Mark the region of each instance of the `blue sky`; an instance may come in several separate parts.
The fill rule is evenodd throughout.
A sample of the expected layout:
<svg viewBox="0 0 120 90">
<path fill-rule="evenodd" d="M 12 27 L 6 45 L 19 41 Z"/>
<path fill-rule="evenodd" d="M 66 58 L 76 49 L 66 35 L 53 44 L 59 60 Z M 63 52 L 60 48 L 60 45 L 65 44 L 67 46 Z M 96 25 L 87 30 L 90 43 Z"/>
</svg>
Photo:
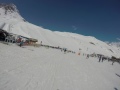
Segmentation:
<svg viewBox="0 0 120 90">
<path fill-rule="evenodd" d="M 93 36 L 103 41 L 109 41 L 111 42 L 116 41 L 120 41 L 120 0 L 0 0 L 0 3 L 14 3 L 17 7 L 21 15 L 29 22 L 35 24 L 44 28 L 49 29 L 55 31 L 63 31 L 76 33 L 88 36 Z"/>
</svg>

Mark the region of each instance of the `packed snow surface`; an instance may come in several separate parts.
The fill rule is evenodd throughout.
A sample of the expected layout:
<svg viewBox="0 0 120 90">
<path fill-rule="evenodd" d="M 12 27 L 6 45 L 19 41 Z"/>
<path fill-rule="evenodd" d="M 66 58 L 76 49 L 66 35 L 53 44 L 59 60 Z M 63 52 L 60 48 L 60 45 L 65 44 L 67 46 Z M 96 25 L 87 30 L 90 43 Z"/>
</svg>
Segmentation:
<svg viewBox="0 0 120 90">
<path fill-rule="evenodd" d="M 0 44 L 0 90 L 120 90 L 120 64 L 116 63 L 112 65 L 112 62 L 108 62 L 107 60 L 103 62 L 98 62 L 98 59 L 93 57 L 86 59 L 86 56 L 83 56 L 83 54 L 81 51 L 81 55 L 77 55 L 77 53 L 73 54 L 74 53 L 68 53 L 64 54 L 64 53 L 57 49 L 48 48 L 42 47 L 32 47 L 28 46 L 20 47 L 14 44 L 10 44 L 8 45 L 1 43 Z"/>
</svg>

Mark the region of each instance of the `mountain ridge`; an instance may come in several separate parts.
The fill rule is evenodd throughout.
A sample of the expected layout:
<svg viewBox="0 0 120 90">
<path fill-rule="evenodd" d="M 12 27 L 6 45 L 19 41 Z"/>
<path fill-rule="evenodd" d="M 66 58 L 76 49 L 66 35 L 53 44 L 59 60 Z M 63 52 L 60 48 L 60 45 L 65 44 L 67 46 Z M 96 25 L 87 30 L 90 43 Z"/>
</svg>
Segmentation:
<svg viewBox="0 0 120 90">
<path fill-rule="evenodd" d="M 17 9 L 16 5 L 15 5 L 12 3 L 8 4 L 2 3 L 0 5 L 0 19 L 1 17 L 2 21 L 6 21 L 7 19 L 7 21 L 12 19 L 16 19 L 20 21 L 26 21 L 20 14 L 18 9 Z"/>
</svg>

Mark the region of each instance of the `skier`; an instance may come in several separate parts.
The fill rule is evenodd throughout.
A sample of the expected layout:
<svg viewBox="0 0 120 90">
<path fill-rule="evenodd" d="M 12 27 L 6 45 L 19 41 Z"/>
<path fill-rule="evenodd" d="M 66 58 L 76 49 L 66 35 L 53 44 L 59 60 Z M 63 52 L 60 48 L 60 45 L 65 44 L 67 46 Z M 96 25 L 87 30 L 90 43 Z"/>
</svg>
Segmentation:
<svg viewBox="0 0 120 90">
<path fill-rule="evenodd" d="M 100 54 L 99 59 L 99 63 L 101 61 L 102 57 Z"/>
<path fill-rule="evenodd" d="M 103 63 L 103 58 L 101 54 L 99 57 L 99 62 L 102 60 Z"/>
<path fill-rule="evenodd" d="M 88 53 L 86 59 L 90 58 L 89 57 L 89 54 Z"/>
<path fill-rule="evenodd" d="M 65 47 L 64 52 L 66 52 L 67 51 Z"/>
<path fill-rule="evenodd" d="M 20 47 L 23 46 L 24 43 L 23 40 L 21 40 L 20 45 Z"/>
</svg>

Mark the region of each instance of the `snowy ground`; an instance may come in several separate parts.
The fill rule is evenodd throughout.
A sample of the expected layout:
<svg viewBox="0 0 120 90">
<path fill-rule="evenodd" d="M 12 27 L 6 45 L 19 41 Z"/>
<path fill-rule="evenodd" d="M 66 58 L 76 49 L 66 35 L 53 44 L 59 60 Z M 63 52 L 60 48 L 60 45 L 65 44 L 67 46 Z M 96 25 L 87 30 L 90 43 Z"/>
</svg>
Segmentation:
<svg viewBox="0 0 120 90">
<path fill-rule="evenodd" d="M 0 43 L 0 90 L 120 90 L 120 64 L 116 63 L 113 64 L 115 65 L 111 65 L 111 62 L 105 61 L 102 63 L 101 61 L 99 64 L 98 59 L 92 57 L 88 59 L 87 60 L 85 56 L 80 56 L 76 54 L 69 53 L 65 54 L 59 50 L 41 47 L 37 48 L 38 47 L 26 47 L 22 48 L 15 45 L 7 45 Z"/>
</svg>

